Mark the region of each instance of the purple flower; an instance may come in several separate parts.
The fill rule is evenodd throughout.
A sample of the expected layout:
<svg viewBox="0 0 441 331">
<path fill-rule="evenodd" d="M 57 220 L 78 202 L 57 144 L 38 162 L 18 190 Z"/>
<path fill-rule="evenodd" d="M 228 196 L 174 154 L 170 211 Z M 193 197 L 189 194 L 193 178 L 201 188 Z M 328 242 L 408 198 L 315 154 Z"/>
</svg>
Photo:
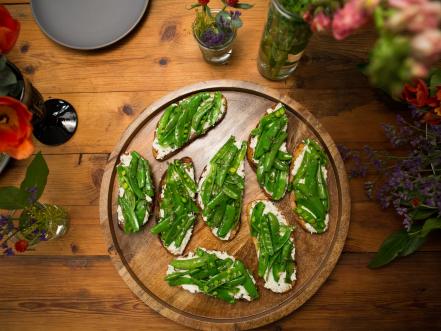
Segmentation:
<svg viewBox="0 0 441 331">
<path fill-rule="evenodd" d="M 41 229 L 41 233 L 39 239 L 41 241 L 46 241 L 47 239 L 47 231 L 43 229 L 42 231 Z"/>
<path fill-rule="evenodd" d="M 13 250 L 11 250 L 13 249 L 9 247 L 5 249 L 3 253 L 5 254 L 3 255 L 9 256 L 13 256 L 15 255 Z"/>
<path fill-rule="evenodd" d="M 9 216 L 1 215 L 0 216 L 0 227 L 3 227 L 8 224 L 9 218 Z"/>
<path fill-rule="evenodd" d="M 344 161 L 348 160 L 352 156 L 351 151 L 347 146 L 341 144 L 337 144 L 337 147 L 340 153 L 343 160 Z"/>
<path fill-rule="evenodd" d="M 225 36 L 224 32 L 220 31 L 214 31 L 213 29 L 209 28 L 203 32 L 200 38 L 203 43 L 208 47 L 220 46 L 221 45 L 225 42 Z"/>
</svg>

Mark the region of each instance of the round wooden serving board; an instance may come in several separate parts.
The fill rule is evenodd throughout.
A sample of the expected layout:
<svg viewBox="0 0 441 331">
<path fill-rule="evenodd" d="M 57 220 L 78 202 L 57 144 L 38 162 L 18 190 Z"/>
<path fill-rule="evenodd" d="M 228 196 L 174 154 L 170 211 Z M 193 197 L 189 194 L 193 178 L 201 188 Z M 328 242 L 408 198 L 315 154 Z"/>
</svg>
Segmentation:
<svg viewBox="0 0 441 331">
<path fill-rule="evenodd" d="M 109 158 L 102 182 L 100 201 L 100 219 L 103 226 L 108 244 L 108 251 L 120 275 L 135 294 L 149 306 L 168 318 L 190 327 L 206 330 L 230 330 L 254 328 L 277 320 L 297 309 L 313 295 L 329 276 L 341 253 L 348 231 L 350 215 L 350 199 L 347 179 L 343 163 L 333 140 L 312 114 L 297 102 L 274 91 L 251 83 L 227 80 L 199 83 L 173 92 L 148 107 L 129 127 Z M 201 294 L 192 294 L 178 287 L 170 287 L 164 280 L 168 264 L 174 258 L 162 246 L 157 236 L 150 235 L 149 230 L 155 222 L 153 218 L 139 234 L 127 235 L 117 227 L 116 205 L 117 193 L 116 166 L 122 153 L 135 150 L 148 159 L 152 167 L 156 186 L 167 167 L 168 161 L 159 162 L 154 159 L 151 150 L 155 127 L 164 109 L 169 105 L 195 92 L 221 90 L 228 100 L 228 111 L 223 121 L 205 136 L 195 141 L 167 161 L 186 156 L 190 156 L 194 161 L 197 178 L 209 160 L 232 134 L 239 140 L 246 140 L 250 132 L 267 109 L 279 101 L 287 106 L 289 122 L 288 127 L 288 149 L 291 153 L 298 142 L 307 137 L 313 137 L 322 144 L 329 158 L 328 177 L 330 200 L 330 219 L 328 232 L 321 235 L 310 235 L 297 225 L 295 233 L 297 281 L 292 290 L 284 294 L 275 294 L 263 287 L 263 281 L 257 277 L 257 261 L 255 249 L 251 239 L 244 207 L 242 214 L 242 223 L 239 233 L 232 241 L 223 242 L 215 238 L 204 224 L 199 219 L 185 254 L 199 246 L 209 249 L 225 251 L 244 261 L 256 278 L 261 298 L 252 302 L 240 301 L 233 305 Z M 258 185 L 254 171 L 246 164 L 246 187 L 244 206 L 256 199 L 265 198 Z M 296 224 L 296 215 L 290 210 L 288 195 L 277 204 L 291 224 Z"/>
</svg>

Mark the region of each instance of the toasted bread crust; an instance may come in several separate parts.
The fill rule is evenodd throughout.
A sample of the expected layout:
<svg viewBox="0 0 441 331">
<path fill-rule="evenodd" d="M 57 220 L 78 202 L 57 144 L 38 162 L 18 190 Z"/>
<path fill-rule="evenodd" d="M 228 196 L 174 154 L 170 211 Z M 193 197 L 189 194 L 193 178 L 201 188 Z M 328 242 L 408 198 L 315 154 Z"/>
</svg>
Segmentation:
<svg viewBox="0 0 441 331">
<path fill-rule="evenodd" d="M 211 126 L 203 133 L 199 135 L 195 133 L 190 136 L 190 138 L 184 145 L 177 149 L 167 154 L 161 158 L 158 158 L 158 150 L 154 148 L 153 144 L 152 146 L 152 153 L 155 159 L 159 161 L 165 161 L 179 152 L 194 141 L 195 140 L 206 135 L 210 131 L 218 125 L 225 117 L 227 112 L 228 106 L 227 100 L 225 96 L 223 94 L 222 96 L 222 103 L 224 104 L 225 110 L 215 123 Z M 156 138 L 159 121 L 158 122 L 155 128 L 153 142 Z"/>
<path fill-rule="evenodd" d="M 157 225 L 160 218 L 160 204 L 162 201 L 162 192 L 166 183 L 166 179 L 167 169 L 166 169 L 160 180 L 158 191 L 156 195 L 155 204 L 155 222 Z M 188 163 L 192 164 L 194 170 L 194 165 L 192 160 L 191 157 L 190 157 L 185 156 L 179 160 L 183 163 Z M 161 245 L 165 248 L 168 253 L 174 256 L 179 256 L 182 254 L 175 254 L 171 252 L 170 252 L 168 248 L 164 246 L 160 235 L 157 235 L 158 239 Z M 184 251 L 185 253 L 185 248 Z"/>
<path fill-rule="evenodd" d="M 254 203 L 257 203 L 261 201 L 268 201 L 273 204 L 275 205 L 271 200 L 257 199 L 256 199 L 247 204 L 246 209 L 246 218 L 251 232 L 251 208 Z M 256 255 L 257 255 L 258 247 L 259 247 L 257 238 L 253 236 L 251 236 L 251 238 L 255 247 L 256 251 Z M 291 290 L 294 286 L 296 282 L 296 280 L 295 280 L 290 284 L 293 284 L 291 288 L 285 291 L 279 293 L 285 293 Z M 283 214 L 278 207 L 279 212 L 283 215 Z M 294 238 L 292 234 L 291 237 L 294 241 Z M 271 292 L 276 293 L 276 292 L 271 291 Z M 286 216 L 285 219 L 287 219 Z M 295 243 L 294 246 L 295 248 Z"/>
<path fill-rule="evenodd" d="M 152 202 L 150 204 L 148 212 L 149 212 L 149 216 L 145 224 L 142 225 L 142 227 L 146 226 L 148 224 L 154 213 L 155 205 L 155 196 L 156 198 L 155 189 L 156 189 L 154 183 L 154 175 L 152 171 L 151 167 L 149 167 L 149 175 L 151 176 L 152 180 L 153 191 L 154 193 L 152 198 Z M 121 220 L 117 220 L 118 227 L 123 231 L 124 231 L 125 223 L 120 221 Z"/>
<path fill-rule="evenodd" d="M 207 166 L 205 166 L 198 181 L 198 193 L 197 197 L 196 202 L 198 206 L 201 211 L 199 214 L 198 218 L 206 224 L 206 220 L 204 216 L 202 215 L 203 209 L 200 203 L 200 198 L 199 189 L 201 182 L 201 181 L 207 170 Z M 220 240 L 225 241 L 230 241 L 235 238 L 240 229 L 241 221 L 242 221 L 240 216 L 239 220 L 236 225 L 231 231 L 229 239 L 223 239 L 219 237 L 211 231 L 211 232 L 214 236 Z"/>
<path fill-rule="evenodd" d="M 251 133 L 248 138 L 247 145 L 247 150 L 246 157 L 248 161 L 249 165 L 250 165 L 254 172 L 256 172 L 258 164 L 257 164 L 253 158 L 254 152 L 254 148 L 251 147 L 251 142 L 252 138 Z M 264 194 L 269 200 L 273 201 L 271 196 L 262 186 L 261 188 L 259 183 L 259 186 Z M 275 104 L 270 108 L 274 109 L 279 104 Z M 260 122 L 260 118 L 259 121 L 255 127 L 256 128 L 257 128 Z"/>
</svg>

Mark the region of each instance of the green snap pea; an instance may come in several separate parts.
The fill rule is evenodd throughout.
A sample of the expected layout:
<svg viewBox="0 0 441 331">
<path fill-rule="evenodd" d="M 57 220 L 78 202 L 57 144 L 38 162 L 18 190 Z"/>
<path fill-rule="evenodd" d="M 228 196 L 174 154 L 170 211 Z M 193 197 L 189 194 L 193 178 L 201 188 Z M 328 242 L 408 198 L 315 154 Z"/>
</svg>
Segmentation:
<svg viewBox="0 0 441 331">
<path fill-rule="evenodd" d="M 178 175 L 181 181 L 191 192 L 195 193 L 197 190 L 196 184 L 193 178 L 191 178 L 189 174 L 185 171 L 182 165 L 183 164 L 179 165 L 176 165 L 174 169 Z"/>
<path fill-rule="evenodd" d="M 171 104 L 173 105 L 168 106 L 164 112 L 164 113 L 160 119 L 158 125 L 158 133 L 161 134 L 163 133 L 167 124 L 169 120 L 171 115 L 177 106 L 176 104 Z"/>
<path fill-rule="evenodd" d="M 246 142 L 242 142 L 242 144 L 238 154 L 235 157 L 234 161 L 233 161 L 229 170 L 230 173 L 232 174 L 236 174 L 239 168 L 245 157 L 247 149 L 247 145 Z"/>
<path fill-rule="evenodd" d="M 282 171 L 288 171 L 289 165 L 285 162 L 278 159 L 275 159 L 273 165 L 275 169 Z"/>
<path fill-rule="evenodd" d="M 231 164 L 233 161 L 238 151 L 238 149 L 233 145 L 232 145 L 225 155 L 222 164 L 216 177 L 216 184 L 219 188 L 220 187 L 222 186 L 226 176 Z"/>
<path fill-rule="evenodd" d="M 204 266 L 208 261 L 208 257 L 202 256 L 204 257 L 198 257 L 190 259 L 176 259 L 171 262 L 170 265 L 177 269 L 183 270 L 187 270 L 194 269 Z"/>
<path fill-rule="evenodd" d="M 210 161 L 210 162 L 212 165 L 219 161 L 223 159 L 226 152 L 232 147 L 235 141 L 235 140 L 234 136 L 230 136 L 230 137 L 227 141 L 219 150 L 215 155 Z"/>
<path fill-rule="evenodd" d="M 278 172 L 274 187 L 273 192 L 272 198 L 275 200 L 280 200 L 284 196 L 287 189 L 288 183 L 288 172 L 286 171 L 278 171 Z"/>
<path fill-rule="evenodd" d="M 172 218 L 170 216 L 168 217 L 163 219 L 150 229 L 150 232 L 153 234 L 158 234 L 164 232 L 166 232 L 170 227 L 172 222 Z"/>
<path fill-rule="evenodd" d="M 271 233 L 271 238 L 273 244 L 277 243 L 277 240 L 279 236 L 279 231 L 280 227 L 279 222 L 277 218 L 274 214 L 270 212 L 271 213 L 267 213 L 266 216 L 268 219 L 270 227 Z"/>
<path fill-rule="evenodd" d="M 255 299 L 259 297 L 259 295 L 256 287 L 250 275 L 248 269 L 247 271 L 244 265 L 241 261 L 237 261 L 237 266 L 244 278 L 241 284 L 242 284 L 249 295 L 252 299 Z"/>
<path fill-rule="evenodd" d="M 182 110 L 177 106 L 176 105 L 173 109 L 172 113 L 170 115 L 168 122 L 162 132 L 157 131 L 159 132 L 158 140 L 160 144 L 164 143 L 167 137 L 168 138 L 171 134 L 173 138 L 174 130 L 174 129 L 181 115 Z"/>
<path fill-rule="evenodd" d="M 281 132 L 275 139 L 271 148 L 270 152 L 266 154 L 264 160 L 263 159 L 264 164 L 265 172 L 268 172 L 270 168 L 271 169 L 274 162 L 276 156 L 280 148 L 283 143 L 287 138 L 287 133 L 285 132 Z"/>
<path fill-rule="evenodd" d="M 258 139 L 258 141 L 256 147 L 254 151 L 254 158 L 258 160 L 259 158 L 263 156 L 266 151 L 270 150 L 272 143 L 273 138 L 274 138 L 281 129 L 284 124 L 281 120 L 274 120 L 274 121 L 270 123 L 266 129 L 261 135 Z"/>
<path fill-rule="evenodd" d="M 210 292 L 219 287 L 241 276 L 242 275 L 240 270 L 237 266 L 237 263 L 234 263 L 232 268 L 227 271 L 220 272 L 220 273 L 213 277 L 208 280 L 204 287 L 204 291 L 206 292 Z"/>
<path fill-rule="evenodd" d="M 264 277 L 265 274 L 268 266 L 269 259 L 267 255 L 264 255 L 260 254 L 258 264 L 258 273 L 259 277 Z"/>
<path fill-rule="evenodd" d="M 253 211 L 251 217 L 251 231 L 252 235 L 256 237 L 258 232 L 260 231 L 260 227 L 261 221 L 265 207 L 264 203 L 260 202 L 259 202 L 254 206 Z"/>
<path fill-rule="evenodd" d="M 293 273 L 294 273 L 295 269 L 295 263 L 292 261 L 287 261 L 285 266 L 286 274 L 285 282 L 287 283 L 291 282 L 291 278 Z"/>
<path fill-rule="evenodd" d="M 192 120 L 192 127 L 196 132 L 200 132 L 199 127 L 202 119 L 210 110 L 213 105 L 214 101 L 214 97 L 210 97 L 202 102 L 195 113 Z"/>
<path fill-rule="evenodd" d="M 276 156 L 278 160 L 285 161 L 291 161 L 292 159 L 292 157 L 289 153 L 285 152 L 278 150 L 280 151 L 278 151 Z"/>
<path fill-rule="evenodd" d="M 146 171 L 144 162 L 141 160 L 138 161 L 137 172 L 137 183 L 139 188 L 142 189 L 145 187 L 146 179 Z"/>
<path fill-rule="evenodd" d="M 189 230 L 192 225 L 193 225 L 195 220 L 195 216 L 191 216 L 184 222 L 179 234 L 177 236 L 175 240 L 175 245 L 178 247 L 180 247 L 185 236 Z"/>
<path fill-rule="evenodd" d="M 221 205 L 217 206 L 217 207 L 211 218 L 207 221 L 208 225 L 213 228 L 219 227 L 221 223 L 224 216 L 226 205 L 224 204 L 225 205 Z"/>
<path fill-rule="evenodd" d="M 222 94 L 218 91 L 214 93 L 214 97 L 213 108 L 212 106 L 211 111 L 209 114 L 209 121 L 210 125 L 214 125 L 220 114 L 222 105 Z"/>
<path fill-rule="evenodd" d="M 137 219 L 139 227 L 141 227 L 144 223 L 144 219 L 146 215 L 147 211 L 147 202 L 144 200 L 139 200 L 136 204 L 135 212 Z"/>
<path fill-rule="evenodd" d="M 271 232 L 270 227 L 269 220 L 267 215 L 263 216 L 263 221 L 261 225 L 262 241 L 266 252 L 271 256 L 274 254 Z"/>
<path fill-rule="evenodd" d="M 225 213 L 223 218 L 222 223 L 217 232 L 217 235 L 222 238 L 226 236 L 228 233 L 233 227 L 235 222 L 236 217 L 236 208 L 232 205 L 227 205 L 225 209 Z"/>
<path fill-rule="evenodd" d="M 139 225 L 136 216 L 135 211 L 131 208 L 130 208 L 129 204 L 126 199 L 122 198 L 124 197 L 118 197 L 118 202 L 121 207 L 123 213 L 124 219 L 124 221 L 125 231 L 129 233 L 132 232 L 137 232 L 139 229 Z"/>
<path fill-rule="evenodd" d="M 235 200 L 239 199 L 241 196 L 241 192 L 236 189 L 233 187 L 228 185 L 224 185 L 222 188 L 222 192 L 231 198 Z"/>
<path fill-rule="evenodd" d="M 232 304 L 236 302 L 234 296 L 229 290 L 221 288 L 218 288 L 214 294 L 214 296 L 228 303 Z"/>
<path fill-rule="evenodd" d="M 203 286 L 203 284 L 199 281 L 196 279 L 189 277 L 180 277 L 170 280 L 167 281 L 170 286 L 192 285 L 196 285 L 199 287 Z"/>
</svg>

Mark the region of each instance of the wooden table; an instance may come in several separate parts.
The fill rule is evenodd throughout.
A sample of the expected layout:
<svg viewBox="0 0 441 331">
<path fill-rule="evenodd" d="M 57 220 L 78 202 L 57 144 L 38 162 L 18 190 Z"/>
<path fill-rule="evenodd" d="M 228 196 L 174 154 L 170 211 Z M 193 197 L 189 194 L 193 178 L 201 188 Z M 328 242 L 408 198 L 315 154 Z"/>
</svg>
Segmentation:
<svg viewBox="0 0 441 331">
<path fill-rule="evenodd" d="M 255 1 L 255 8 L 243 14 L 245 25 L 240 31 L 231 64 L 224 66 L 212 66 L 205 63 L 191 34 L 192 13 L 184 8 L 190 2 L 178 0 L 152 0 L 148 13 L 135 32 L 115 46 L 97 52 L 78 52 L 56 45 L 40 31 L 33 19 L 28 0 L 0 0 L 23 25 L 19 41 L 9 57 L 34 83 L 47 99 L 53 97 L 69 100 L 79 111 L 79 129 L 70 143 L 57 147 L 37 146 L 43 151 L 50 168 L 50 175 L 43 201 L 63 205 L 69 212 L 72 221 L 69 233 L 63 239 L 40 244 L 35 250 L 13 258 L 1 258 L 0 268 L 0 329 L 5 330 L 142 330 L 179 330 L 184 328 L 168 320 L 150 309 L 134 296 L 116 272 L 108 256 L 98 215 L 99 188 L 107 157 L 125 129 L 150 103 L 169 92 L 186 85 L 210 79 L 234 79 L 250 81 L 281 90 L 305 105 L 317 116 L 337 142 L 360 150 L 366 143 L 378 149 L 390 148 L 380 126 L 383 122 L 393 122 L 397 111 L 386 104 L 355 66 L 366 60 L 369 46 L 373 43 L 375 36 L 372 30 L 366 29 L 342 42 L 337 42 L 327 36 L 314 36 L 294 77 L 284 82 L 270 82 L 260 76 L 256 67 L 258 44 L 266 16 L 267 1 Z M 400 226 L 401 220 L 391 211 L 385 212 L 374 202 L 368 201 L 363 192 L 363 180 L 351 180 L 352 214 L 350 230 L 344 251 L 334 272 L 314 297 L 294 313 L 264 330 L 292 330 L 357 329 L 370 330 L 441 329 L 441 240 L 441 236 L 435 236 L 417 253 L 380 270 L 370 270 L 366 266 L 385 237 Z M 0 179 L 0 186 L 19 184 L 29 161 L 13 161 Z"/>
</svg>

